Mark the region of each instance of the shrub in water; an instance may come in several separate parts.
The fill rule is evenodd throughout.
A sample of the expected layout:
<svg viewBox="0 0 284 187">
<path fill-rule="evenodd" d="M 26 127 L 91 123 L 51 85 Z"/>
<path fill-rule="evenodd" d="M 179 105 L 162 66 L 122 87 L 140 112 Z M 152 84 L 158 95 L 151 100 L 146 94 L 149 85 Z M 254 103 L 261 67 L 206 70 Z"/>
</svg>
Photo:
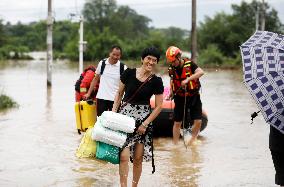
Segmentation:
<svg viewBox="0 0 284 187">
<path fill-rule="evenodd" d="M 3 94 L 0 94 L 0 110 L 2 109 L 13 108 L 11 107 L 16 107 L 19 105 L 8 96 Z"/>
</svg>

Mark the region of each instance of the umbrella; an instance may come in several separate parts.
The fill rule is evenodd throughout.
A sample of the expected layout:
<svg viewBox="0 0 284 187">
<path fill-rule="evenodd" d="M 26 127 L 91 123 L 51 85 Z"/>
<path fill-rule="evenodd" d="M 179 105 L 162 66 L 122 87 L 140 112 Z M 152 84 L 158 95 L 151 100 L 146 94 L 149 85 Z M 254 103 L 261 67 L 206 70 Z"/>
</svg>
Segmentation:
<svg viewBox="0 0 284 187">
<path fill-rule="evenodd" d="M 243 64 L 244 78 L 244 83 L 248 89 L 251 94 L 253 98 L 256 102 L 266 122 L 274 127 L 284 134 L 284 65 L 284 35 L 278 34 L 272 32 L 264 31 L 256 31 L 247 41 L 240 46 L 241 50 Z"/>
</svg>

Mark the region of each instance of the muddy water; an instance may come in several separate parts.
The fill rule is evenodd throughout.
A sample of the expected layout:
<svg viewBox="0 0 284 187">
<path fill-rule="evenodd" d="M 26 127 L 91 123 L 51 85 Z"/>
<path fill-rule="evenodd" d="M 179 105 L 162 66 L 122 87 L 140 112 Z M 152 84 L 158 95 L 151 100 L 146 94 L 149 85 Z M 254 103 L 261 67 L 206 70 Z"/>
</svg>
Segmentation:
<svg viewBox="0 0 284 187">
<path fill-rule="evenodd" d="M 80 142 L 81 136 L 77 134 L 75 127 L 74 104 L 74 83 L 78 76 L 77 67 L 66 62 L 55 63 L 53 74 L 53 85 L 51 89 L 46 89 L 46 70 L 45 63 L 41 61 L 28 61 L 24 62 L 11 62 L 0 66 L 0 89 L 19 103 L 20 107 L 16 109 L 0 112 L 0 186 L 119 186 L 118 177 L 118 166 L 99 162 L 93 159 L 79 159 L 75 157 L 75 151 Z M 155 153 L 156 174 L 151 175 L 151 163 L 145 163 L 141 179 L 140 186 L 193 186 L 215 187 L 226 186 L 274 186 L 274 171 L 268 146 L 268 135 L 269 129 L 261 116 L 256 119 L 254 125 L 250 125 L 250 113 L 256 110 L 256 106 L 242 83 L 241 71 L 217 70 L 208 70 L 202 81 L 202 95 L 203 105 L 209 115 L 209 125 L 201 134 L 198 145 L 186 150 L 181 142 L 178 146 L 173 146 L 170 138 L 164 138 L 154 139 Z M 168 83 L 168 78 L 164 77 L 165 83 Z M 129 185 L 132 180 L 129 176 Z"/>
</svg>

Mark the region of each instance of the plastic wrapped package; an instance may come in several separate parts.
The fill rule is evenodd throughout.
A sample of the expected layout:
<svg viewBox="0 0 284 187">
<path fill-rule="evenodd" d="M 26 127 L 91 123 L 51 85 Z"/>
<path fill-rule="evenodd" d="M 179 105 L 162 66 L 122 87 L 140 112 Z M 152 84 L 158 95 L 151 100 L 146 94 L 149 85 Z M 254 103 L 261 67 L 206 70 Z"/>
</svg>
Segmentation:
<svg viewBox="0 0 284 187">
<path fill-rule="evenodd" d="M 118 131 L 114 131 L 110 129 L 106 128 L 102 125 L 102 121 L 100 117 L 99 117 L 93 129 L 92 135 L 92 139 L 98 141 L 108 144 L 116 146 L 121 148 L 123 146 L 126 141 L 127 136 L 126 133 L 120 132 Z"/>
<path fill-rule="evenodd" d="M 133 133 L 135 128 L 135 122 L 134 118 L 121 114 L 115 112 L 109 111 L 104 111 L 101 116 L 102 124 L 105 127 L 111 129 L 115 131 L 120 131 L 128 133 Z"/>
</svg>

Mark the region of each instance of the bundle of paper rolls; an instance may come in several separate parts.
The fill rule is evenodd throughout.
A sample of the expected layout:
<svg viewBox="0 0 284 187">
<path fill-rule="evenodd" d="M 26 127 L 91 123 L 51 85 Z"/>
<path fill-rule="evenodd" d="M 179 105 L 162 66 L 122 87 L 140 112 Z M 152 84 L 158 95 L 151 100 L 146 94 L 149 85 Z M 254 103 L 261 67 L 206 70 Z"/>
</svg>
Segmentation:
<svg viewBox="0 0 284 187">
<path fill-rule="evenodd" d="M 97 141 L 116 146 L 121 148 L 124 144 L 126 142 L 127 134 L 128 133 L 133 133 L 135 128 L 135 122 L 134 118 L 121 114 L 110 111 L 106 111 L 102 113 L 102 114 L 97 120 L 94 126 L 92 134 L 92 139 Z"/>
</svg>

